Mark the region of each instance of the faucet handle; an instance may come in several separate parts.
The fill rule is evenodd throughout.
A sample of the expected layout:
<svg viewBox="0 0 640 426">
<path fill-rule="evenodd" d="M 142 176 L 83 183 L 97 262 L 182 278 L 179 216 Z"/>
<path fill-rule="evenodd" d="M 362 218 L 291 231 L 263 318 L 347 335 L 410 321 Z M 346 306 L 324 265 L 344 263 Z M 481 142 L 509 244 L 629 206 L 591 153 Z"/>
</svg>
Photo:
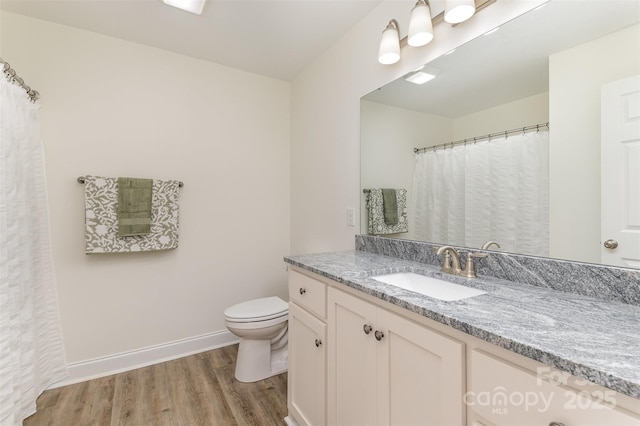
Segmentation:
<svg viewBox="0 0 640 426">
<path fill-rule="evenodd" d="M 472 252 L 468 252 L 467 257 L 465 268 L 461 275 L 462 275 L 468 278 L 475 278 L 477 277 L 475 269 L 475 265 L 473 259 L 474 258 L 484 258 L 488 256 L 486 253 Z"/>
<path fill-rule="evenodd" d="M 441 270 L 444 272 L 449 273 L 453 270 L 451 260 L 451 254 L 447 249 L 444 253 L 444 257 Z"/>
<path fill-rule="evenodd" d="M 456 249 L 450 246 L 442 246 L 436 249 L 436 255 L 444 255 L 441 271 L 447 273 L 456 274 L 460 271 L 459 262 L 459 254 Z"/>
</svg>

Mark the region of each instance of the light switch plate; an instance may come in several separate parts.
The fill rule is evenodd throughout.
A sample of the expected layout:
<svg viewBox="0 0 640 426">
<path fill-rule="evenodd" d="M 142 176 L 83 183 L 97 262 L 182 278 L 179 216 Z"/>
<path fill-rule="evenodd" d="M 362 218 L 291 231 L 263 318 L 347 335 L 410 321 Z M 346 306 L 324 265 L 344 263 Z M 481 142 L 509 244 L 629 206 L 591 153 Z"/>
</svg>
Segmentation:
<svg viewBox="0 0 640 426">
<path fill-rule="evenodd" d="M 350 207 L 351 208 L 347 208 L 347 225 L 352 227 L 355 226 L 355 209 Z"/>
</svg>

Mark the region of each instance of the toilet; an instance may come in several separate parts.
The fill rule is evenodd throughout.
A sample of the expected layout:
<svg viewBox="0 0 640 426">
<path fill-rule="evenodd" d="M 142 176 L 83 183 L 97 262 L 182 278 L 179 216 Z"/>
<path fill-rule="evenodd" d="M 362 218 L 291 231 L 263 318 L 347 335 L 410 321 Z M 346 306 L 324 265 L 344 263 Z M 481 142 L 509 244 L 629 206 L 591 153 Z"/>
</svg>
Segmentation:
<svg viewBox="0 0 640 426">
<path fill-rule="evenodd" d="M 229 331 L 240 338 L 235 371 L 235 378 L 241 382 L 255 382 L 287 371 L 288 345 L 288 304 L 278 297 L 267 297 L 243 302 L 227 308 L 224 312 L 225 324 Z"/>
</svg>

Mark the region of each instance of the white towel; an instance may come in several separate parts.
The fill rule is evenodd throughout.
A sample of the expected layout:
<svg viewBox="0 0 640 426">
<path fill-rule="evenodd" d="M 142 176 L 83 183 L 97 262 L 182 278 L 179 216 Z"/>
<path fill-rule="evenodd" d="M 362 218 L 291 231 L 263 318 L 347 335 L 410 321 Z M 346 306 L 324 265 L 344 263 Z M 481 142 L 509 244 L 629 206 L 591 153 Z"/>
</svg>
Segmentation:
<svg viewBox="0 0 640 426">
<path fill-rule="evenodd" d="M 178 220 L 179 206 L 178 201 L 179 181 L 173 180 L 154 180 L 152 191 L 152 213 L 151 230 L 149 234 L 136 236 L 118 237 L 117 205 L 118 199 L 117 178 L 111 178 L 92 176 L 85 176 L 85 254 L 102 253 L 118 253 L 175 249 L 178 245 Z"/>
<path fill-rule="evenodd" d="M 393 225 L 385 224 L 384 215 L 382 189 L 377 189 L 370 189 L 367 199 L 368 219 L 368 233 L 374 235 L 402 233 L 408 232 L 407 205 L 406 198 L 407 193 L 406 189 L 396 189 L 396 197 L 398 212 L 398 223 Z"/>
</svg>

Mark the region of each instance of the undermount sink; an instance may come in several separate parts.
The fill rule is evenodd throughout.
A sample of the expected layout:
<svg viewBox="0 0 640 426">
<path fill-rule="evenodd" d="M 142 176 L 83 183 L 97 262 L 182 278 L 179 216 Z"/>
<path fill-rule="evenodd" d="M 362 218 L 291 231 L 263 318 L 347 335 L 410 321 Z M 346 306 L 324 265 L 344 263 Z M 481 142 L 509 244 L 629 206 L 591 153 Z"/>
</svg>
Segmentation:
<svg viewBox="0 0 640 426">
<path fill-rule="evenodd" d="M 473 288 L 453 283 L 436 278 L 414 273 L 409 272 L 405 273 L 395 273 L 370 277 L 373 279 L 388 284 L 444 301 L 452 301 L 461 300 L 487 293 L 486 292 Z"/>
</svg>

